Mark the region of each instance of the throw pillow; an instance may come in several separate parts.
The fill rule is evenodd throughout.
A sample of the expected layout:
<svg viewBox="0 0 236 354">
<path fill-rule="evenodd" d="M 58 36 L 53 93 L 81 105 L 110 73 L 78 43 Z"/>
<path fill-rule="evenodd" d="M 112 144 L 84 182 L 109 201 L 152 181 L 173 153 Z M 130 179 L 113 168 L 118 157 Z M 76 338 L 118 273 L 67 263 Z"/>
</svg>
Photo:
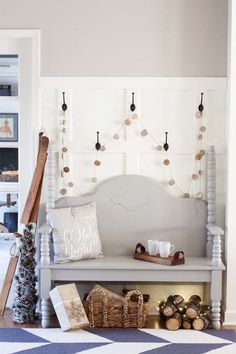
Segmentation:
<svg viewBox="0 0 236 354">
<path fill-rule="evenodd" d="M 57 263 L 61 263 L 85 259 L 96 258 L 102 255 L 101 248 L 101 243 L 97 224 L 96 207 L 95 203 L 91 203 L 82 206 L 53 209 L 49 209 L 48 212 L 49 220 L 53 229 L 54 254 L 55 252 L 54 261 Z"/>
</svg>

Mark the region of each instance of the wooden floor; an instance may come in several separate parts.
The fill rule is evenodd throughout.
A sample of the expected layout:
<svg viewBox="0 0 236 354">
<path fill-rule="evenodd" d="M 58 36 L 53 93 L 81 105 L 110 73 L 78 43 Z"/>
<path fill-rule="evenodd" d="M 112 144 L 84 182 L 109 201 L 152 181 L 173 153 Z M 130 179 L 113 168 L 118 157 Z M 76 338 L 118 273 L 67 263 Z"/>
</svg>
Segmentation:
<svg viewBox="0 0 236 354">
<path fill-rule="evenodd" d="M 40 316 L 34 324 L 19 324 L 12 321 L 11 315 L 11 311 L 10 309 L 6 309 L 4 316 L 0 316 L 0 328 L 14 328 L 18 327 L 23 328 L 41 328 L 41 323 Z M 148 328 L 161 328 L 159 316 L 148 316 L 147 327 Z M 59 326 L 56 316 L 53 316 L 51 322 L 51 327 L 54 328 L 58 328 Z M 222 326 L 222 329 L 232 329 L 236 331 L 236 326 Z"/>
</svg>

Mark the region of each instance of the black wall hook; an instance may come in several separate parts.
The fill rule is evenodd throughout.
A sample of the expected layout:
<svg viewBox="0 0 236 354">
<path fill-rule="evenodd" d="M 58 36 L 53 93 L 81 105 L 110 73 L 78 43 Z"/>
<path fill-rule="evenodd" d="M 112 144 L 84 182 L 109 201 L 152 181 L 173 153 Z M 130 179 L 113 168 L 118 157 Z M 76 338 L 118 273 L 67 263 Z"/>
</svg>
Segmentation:
<svg viewBox="0 0 236 354">
<path fill-rule="evenodd" d="M 203 102 L 203 97 L 204 93 L 201 93 L 201 102 L 199 106 L 198 105 L 198 109 L 201 113 L 204 109 Z"/>
<path fill-rule="evenodd" d="M 67 104 L 65 102 L 65 92 L 62 92 L 63 98 L 62 110 L 65 112 L 67 109 Z"/>
<path fill-rule="evenodd" d="M 163 146 L 163 147 L 166 152 L 169 148 L 169 145 L 167 141 L 168 137 L 168 132 L 165 132 L 165 142 Z"/>
<path fill-rule="evenodd" d="M 135 93 L 133 91 L 132 94 L 132 104 L 130 105 L 130 109 L 132 112 L 135 111 L 136 107 L 134 103 L 134 97 Z"/>
<path fill-rule="evenodd" d="M 99 151 L 101 147 L 101 145 L 99 141 L 99 132 L 95 133 L 97 134 L 97 141 L 95 145 L 96 150 Z"/>
</svg>

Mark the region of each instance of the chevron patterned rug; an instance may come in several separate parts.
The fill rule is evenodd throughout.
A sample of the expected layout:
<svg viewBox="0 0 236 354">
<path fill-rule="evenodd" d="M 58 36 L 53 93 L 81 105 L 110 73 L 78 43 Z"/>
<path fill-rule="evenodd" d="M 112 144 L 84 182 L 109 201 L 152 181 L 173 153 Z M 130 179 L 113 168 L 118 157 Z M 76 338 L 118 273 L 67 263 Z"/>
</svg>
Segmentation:
<svg viewBox="0 0 236 354">
<path fill-rule="evenodd" d="M 224 354 L 236 354 L 236 332 L 229 330 L 207 330 L 200 332 L 192 330 L 179 330 L 175 332 L 162 329 L 122 329 L 100 328 L 63 332 L 59 329 L 52 328 L 46 329 L 40 329 L 4 328 L 0 330 L 0 354 L 7 354 L 17 353 L 22 354 L 74 354 L 78 353 L 91 354 L 156 354 L 201 354 L 205 353 Z"/>
</svg>

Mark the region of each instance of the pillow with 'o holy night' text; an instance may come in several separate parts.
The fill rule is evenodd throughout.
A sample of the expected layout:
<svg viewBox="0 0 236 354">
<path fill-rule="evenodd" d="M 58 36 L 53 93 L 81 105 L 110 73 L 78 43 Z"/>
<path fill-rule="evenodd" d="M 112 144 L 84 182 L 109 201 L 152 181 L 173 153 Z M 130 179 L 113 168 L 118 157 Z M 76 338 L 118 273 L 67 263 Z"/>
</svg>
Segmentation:
<svg viewBox="0 0 236 354">
<path fill-rule="evenodd" d="M 62 263 L 84 259 L 97 258 L 102 256 L 101 243 L 97 224 L 96 207 L 95 203 L 93 201 L 92 203 L 76 207 L 70 207 L 55 209 L 49 209 L 48 214 L 50 223 L 53 229 L 54 259 L 55 263 Z"/>
</svg>

